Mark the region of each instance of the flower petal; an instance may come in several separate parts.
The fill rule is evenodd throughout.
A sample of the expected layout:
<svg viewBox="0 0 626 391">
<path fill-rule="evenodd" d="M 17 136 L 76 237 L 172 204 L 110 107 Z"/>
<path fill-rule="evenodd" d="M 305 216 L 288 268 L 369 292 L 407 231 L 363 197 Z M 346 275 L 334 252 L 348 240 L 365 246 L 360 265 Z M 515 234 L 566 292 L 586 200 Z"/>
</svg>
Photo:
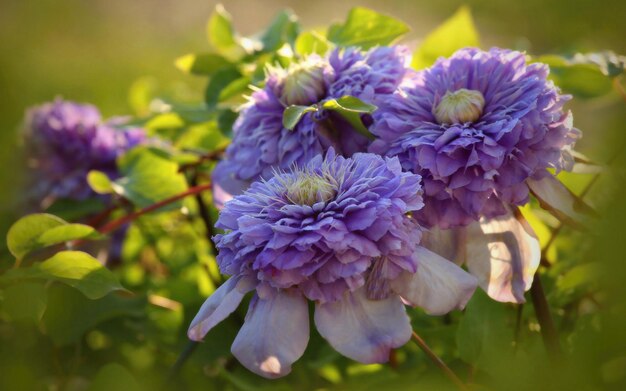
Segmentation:
<svg viewBox="0 0 626 391">
<path fill-rule="evenodd" d="M 467 232 L 465 248 L 465 260 L 469 271 L 478 278 L 480 286 L 487 292 L 489 296 L 498 301 L 521 303 L 525 302 L 524 292 L 529 289 L 532 283 L 534 274 L 539 265 L 541 253 L 538 239 L 530 226 L 517 209 L 516 211 L 487 221 L 483 220 L 473 223 L 466 228 Z"/>
<path fill-rule="evenodd" d="M 442 229 L 435 226 L 430 229 L 423 232 L 420 244 L 424 247 L 448 260 L 452 261 L 458 265 L 462 265 L 462 260 L 459 254 L 459 244 L 464 242 L 465 229 L 459 228 Z"/>
<path fill-rule="evenodd" d="M 341 300 L 335 302 L 317 303 L 315 311 L 315 324 L 320 334 L 339 352 L 343 355 L 363 363 L 380 363 L 388 360 L 391 349 L 401 346 L 409 340 L 411 335 L 411 329 L 410 322 L 401 299 L 395 295 L 383 300 L 367 300 L 364 287 L 352 292 L 345 293 Z"/>
<path fill-rule="evenodd" d="M 455 309 L 463 309 L 471 297 L 478 285 L 478 279 L 450 261 L 423 247 L 418 247 L 417 252 L 418 264 L 417 273 L 403 273 L 396 279 L 391 282 L 392 288 L 408 302 L 412 305 L 422 307 L 429 315 L 443 315 Z"/>
<path fill-rule="evenodd" d="M 256 296 L 252 300 L 244 323 L 233 343 L 231 350 L 234 356 L 249 370 L 266 378 L 274 378 L 287 375 L 291 370 L 291 364 L 301 357 L 305 350 L 309 339 L 309 318 L 307 302 L 299 293 L 283 292 L 275 293 L 270 297 L 261 299 Z"/>
<path fill-rule="evenodd" d="M 216 290 L 204 303 L 191 323 L 188 332 L 188 337 L 192 340 L 199 341 L 216 325 L 222 321 L 238 307 L 245 294 L 254 288 L 254 285 L 247 279 L 236 276 L 229 279 Z"/>
<path fill-rule="evenodd" d="M 531 192 L 537 199 L 542 207 L 548 211 L 560 220 L 573 226 L 580 227 L 584 221 L 586 215 L 594 215 L 593 209 L 568 189 L 557 179 L 551 175 L 549 175 L 539 180 L 528 179 L 527 183 Z"/>
</svg>

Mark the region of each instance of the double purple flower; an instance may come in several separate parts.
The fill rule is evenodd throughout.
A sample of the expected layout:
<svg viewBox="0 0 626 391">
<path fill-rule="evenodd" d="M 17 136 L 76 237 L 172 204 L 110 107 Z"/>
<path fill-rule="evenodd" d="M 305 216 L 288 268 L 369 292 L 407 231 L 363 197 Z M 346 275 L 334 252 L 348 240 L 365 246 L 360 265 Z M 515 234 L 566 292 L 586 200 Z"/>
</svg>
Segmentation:
<svg viewBox="0 0 626 391">
<path fill-rule="evenodd" d="M 406 65 L 409 60 L 409 51 L 403 47 L 377 47 L 366 52 L 353 48 L 337 48 L 323 57 L 312 55 L 292 64 L 286 69 L 272 67 L 268 69 L 265 87 L 254 92 L 246 105 L 242 109 L 233 129 L 234 135 L 232 143 L 227 149 L 225 159 L 217 165 L 212 175 L 219 201 L 227 200 L 232 195 L 241 194 L 252 182 L 262 178 L 269 179 L 275 169 L 287 170 L 295 164 L 302 166 L 314 157 L 332 147 L 340 154 L 348 157 L 357 152 L 365 152 L 369 143 L 368 139 L 354 130 L 350 124 L 338 114 L 325 110 L 305 114 L 293 130 L 286 129 L 282 123 L 284 110 L 291 105 L 317 105 L 331 99 L 337 99 L 347 95 L 354 96 L 369 104 L 378 105 L 388 98 L 410 71 Z M 371 123 L 371 118 L 365 118 L 366 124 Z"/>
<path fill-rule="evenodd" d="M 100 170 L 113 177 L 117 176 L 116 158 L 129 149 L 145 141 L 146 137 L 142 129 L 132 128 L 118 129 L 113 122 L 103 122 L 100 113 L 96 107 L 59 99 L 28 110 L 24 132 L 24 137 L 30 165 L 35 174 L 37 199 L 67 198 L 81 200 L 94 194 L 86 182 L 86 176 L 90 170 Z"/>
<path fill-rule="evenodd" d="M 226 231 L 215 238 L 219 253 L 217 259 L 221 272 L 232 276 L 204 304 L 190 326 L 189 337 L 199 341 L 218 323 L 236 309 L 247 292 L 254 291 L 246 319 L 232 346 L 233 355 L 249 370 L 266 377 L 280 377 L 290 372 L 292 364 L 304 353 L 309 337 L 309 314 L 307 300 L 315 301 L 314 322 L 319 332 L 341 354 L 364 363 L 387 362 L 390 350 L 406 343 L 412 334 L 404 303 L 423 307 L 429 314 L 442 314 L 465 305 L 477 285 L 476 279 L 454 264 L 420 246 L 421 228 L 411 216 L 423 207 L 419 175 L 403 172 L 397 158 L 383 158 L 377 155 L 358 153 L 349 158 L 337 156 L 331 147 L 324 160 L 320 154 L 305 165 L 278 173 L 270 179 L 253 183 L 247 191 L 225 204 L 216 226 Z"/>
</svg>

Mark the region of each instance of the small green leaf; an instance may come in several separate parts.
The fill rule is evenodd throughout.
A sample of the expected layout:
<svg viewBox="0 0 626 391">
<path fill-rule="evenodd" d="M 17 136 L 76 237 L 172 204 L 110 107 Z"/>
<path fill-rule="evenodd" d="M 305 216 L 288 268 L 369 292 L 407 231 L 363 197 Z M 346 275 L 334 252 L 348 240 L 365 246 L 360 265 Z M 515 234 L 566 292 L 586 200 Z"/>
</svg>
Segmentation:
<svg viewBox="0 0 626 391">
<path fill-rule="evenodd" d="M 97 237 L 95 229 L 89 226 L 80 224 L 71 224 L 60 218 L 49 214 L 33 214 L 24 217 L 17 221 L 10 229 L 7 235 L 7 245 L 10 252 L 17 258 L 21 258 L 33 251 L 64 242 L 91 237 Z"/>
<path fill-rule="evenodd" d="M 233 65 L 222 56 L 214 53 L 204 53 L 202 54 L 190 54 L 177 58 L 174 65 L 183 72 L 199 75 L 212 75 L 220 69 Z"/>
<path fill-rule="evenodd" d="M 599 62 L 592 62 L 590 58 L 578 53 L 572 58 L 567 58 L 555 55 L 547 55 L 538 57 L 533 59 L 534 62 L 544 63 L 550 66 L 550 79 L 566 93 L 570 93 L 582 98 L 589 98 L 598 97 L 609 93 L 612 89 L 612 84 L 610 75 L 615 73 L 614 65 L 609 66 L 608 63 L 601 63 L 599 59 L 594 59 Z"/>
<path fill-rule="evenodd" d="M 359 46 L 365 49 L 378 45 L 388 45 L 396 39 L 409 31 L 408 26 L 402 22 L 394 18 L 380 14 L 372 10 L 360 7 L 356 7 L 351 10 L 344 24 L 330 26 L 328 33 L 328 40 L 340 46 Z"/>
<path fill-rule="evenodd" d="M 288 10 L 284 10 L 279 13 L 270 24 L 266 31 L 262 33 L 260 39 L 264 52 L 272 52 L 277 50 L 282 47 L 285 43 L 292 45 L 299 33 L 300 27 L 297 17 L 294 13 Z"/>
<path fill-rule="evenodd" d="M 19 284 L 11 285 L 4 290 L 4 299 L 2 302 L 2 308 L 13 320 L 24 319 L 29 319 L 35 322 L 39 322 L 46 308 L 47 299 L 44 284 L 40 282 L 24 282 Z"/>
<path fill-rule="evenodd" d="M 426 37 L 413 56 L 412 67 L 419 70 L 430 66 L 440 57 L 448 57 L 457 50 L 466 47 L 475 47 L 479 46 L 479 36 L 474 24 L 469 8 L 463 6 L 451 17 L 438 27 Z"/>
<path fill-rule="evenodd" d="M 104 366 L 99 370 L 94 379 L 87 390 L 88 391 L 106 391 L 118 389 L 118 390 L 135 391 L 140 391 L 142 388 L 137 381 L 129 371 L 121 365 L 116 363 L 112 363 Z"/>
<path fill-rule="evenodd" d="M 218 115 L 218 127 L 221 133 L 226 137 L 232 138 L 233 130 L 232 131 L 233 125 L 238 116 L 238 113 L 228 107 L 227 109 L 220 111 Z"/>
<path fill-rule="evenodd" d="M 343 96 L 343 97 L 326 101 L 322 106 L 323 109 L 335 111 L 351 124 L 352 127 L 359 133 L 371 140 L 375 138 L 364 125 L 361 118 L 361 114 L 371 114 L 378 108 L 371 104 L 366 103 L 355 97 L 351 96 Z"/>
<path fill-rule="evenodd" d="M 87 177 L 87 181 L 89 185 L 96 193 L 103 194 L 109 194 L 113 192 L 112 184 L 108 176 L 104 172 L 93 170 L 88 173 Z"/>
<path fill-rule="evenodd" d="M 208 21 L 207 28 L 208 39 L 213 48 L 225 57 L 231 60 L 236 60 L 243 56 L 244 52 L 243 48 L 239 45 L 239 39 L 233 27 L 231 16 L 220 3 L 215 8 Z"/>
<path fill-rule="evenodd" d="M 282 120 L 284 128 L 292 131 L 301 119 L 303 115 L 309 112 L 313 112 L 317 111 L 317 108 L 312 106 L 307 106 L 291 105 L 284 111 Z"/>
<path fill-rule="evenodd" d="M 89 299 L 97 299 L 102 297 L 113 291 L 123 289 L 115 275 L 89 254 L 78 251 L 61 251 L 42 263 L 39 263 L 27 268 L 13 269 L 6 272 L 0 279 L 4 283 L 10 283 L 23 280 L 35 279 L 37 280 L 41 279 L 61 282 L 74 288 L 80 291 Z"/>
<path fill-rule="evenodd" d="M 209 108 L 212 108 L 216 106 L 225 98 L 224 91 L 233 83 L 234 83 L 243 78 L 241 72 L 236 67 L 232 67 L 228 68 L 225 68 L 218 71 L 212 76 L 205 91 L 205 101 Z M 246 82 L 244 87 L 241 91 L 245 90 L 247 88 L 248 82 Z"/>
<path fill-rule="evenodd" d="M 322 55 L 326 53 L 330 48 L 331 44 L 323 35 L 318 33 L 314 31 L 308 31 L 300 34 L 297 38 L 295 42 L 295 49 L 298 54 L 302 55 L 317 54 Z"/>
<path fill-rule="evenodd" d="M 179 166 L 157 151 L 149 148 L 136 148 L 121 157 L 118 161 L 118 166 L 124 176 L 114 181 L 112 186 L 116 193 L 126 198 L 139 207 L 145 207 L 183 192 L 188 188 L 183 174 L 178 172 Z M 183 204 L 179 201 L 163 207 L 159 211 L 178 209 Z"/>
</svg>

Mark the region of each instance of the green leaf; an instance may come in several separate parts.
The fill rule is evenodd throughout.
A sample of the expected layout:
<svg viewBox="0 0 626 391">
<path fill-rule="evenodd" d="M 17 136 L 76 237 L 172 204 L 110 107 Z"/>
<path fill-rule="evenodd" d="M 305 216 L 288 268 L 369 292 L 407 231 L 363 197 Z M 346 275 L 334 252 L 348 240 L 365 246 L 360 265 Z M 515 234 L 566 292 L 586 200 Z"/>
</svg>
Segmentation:
<svg viewBox="0 0 626 391">
<path fill-rule="evenodd" d="M 567 58 L 555 55 L 547 55 L 534 58 L 533 61 L 543 63 L 550 66 L 550 79 L 566 93 L 570 93 L 582 98 L 589 98 L 598 97 L 609 93 L 612 89 L 612 83 L 609 75 L 616 72 L 612 66 L 609 74 L 609 66 L 606 62 L 602 65 L 591 61 L 588 57 L 579 54 L 571 58 Z"/>
<path fill-rule="evenodd" d="M 87 181 L 89 185 L 96 193 L 103 194 L 109 194 L 113 192 L 112 184 L 108 176 L 103 172 L 95 170 L 91 170 L 87 176 Z"/>
<path fill-rule="evenodd" d="M 474 24 L 469 8 L 463 6 L 451 17 L 438 27 L 426 37 L 420 46 L 413 55 L 412 67 L 419 70 L 430 66 L 440 57 L 448 57 L 457 50 L 466 47 L 475 47 L 479 46 L 479 36 Z"/>
<path fill-rule="evenodd" d="M 295 42 L 295 49 L 298 54 L 302 55 L 317 54 L 322 55 L 326 53 L 330 48 L 331 44 L 323 35 L 318 33 L 314 31 L 308 31 L 300 34 L 297 38 Z"/>
<path fill-rule="evenodd" d="M 102 297 L 113 291 L 123 289 L 115 275 L 89 254 L 78 251 L 62 251 L 45 261 L 27 268 L 13 269 L 6 272 L 1 278 L 2 283 L 11 283 L 22 280 L 35 279 L 41 279 L 61 282 L 78 290 L 90 299 L 97 299 Z"/>
<path fill-rule="evenodd" d="M 388 45 L 396 39 L 409 31 L 408 26 L 402 22 L 394 18 L 380 14 L 372 10 L 360 7 L 356 7 L 351 10 L 344 24 L 330 26 L 328 33 L 328 40 L 340 46 L 359 46 L 365 49 L 378 45 Z"/>
<path fill-rule="evenodd" d="M 287 9 L 279 13 L 274 19 L 266 31 L 262 33 L 260 39 L 264 52 L 270 52 L 275 51 L 282 47 L 286 43 L 292 45 L 299 33 L 300 27 L 298 20 L 295 14 Z"/>
<path fill-rule="evenodd" d="M 374 137 L 364 125 L 361 118 L 361 114 L 372 114 L 377 108 L 376 106 L 366 103 L 355 97 L 349 96 L 344 96 L 340 98 L 326 101 L 322 106 L 323 109 L 331 110 L 336 112 L 349 122 L 354 129 L 359 133 L 373 141 Z"/>
<path fill-rule="evenodd" d="M 118 161 L 118 166 L 124 176 L 114 181 L 112 186 L 116 193 L 126 198 L 139 207 L 145 207 L 188 190 L 184 175 L 178 172 L 179 168 L 178 164 L 169 160 L 157 151 L 149 148 L 136 148 L 121 157 Z M 162 207 L 159 211 L 178 209 L 183 204 L 179 201 Z"/>
<path fill-rule="evenodd" d="M 211 53 L 205 53 L 201 54 L 190 54 L 177 58 L 174 65 L 183 72 L 199 75 L 212 75 L 219 70 L 232 65 L 229 61 L 219 54 Z"/>
<path fill-rule="evenodd" d="M 284 111 L 283 116 L 282 122 L 284 127 L 289 130 L 293 130 L 304 114 L 317 111 L 317 108 L 313 106 L 307 106 L 291 105 Z"/>
<path fill-rule="evenodd" d="M 89 387 L 86 391 L 106 391 L 115 390 L 138 391 L 142 389 L 137 381 L 129 371 L 121 365 L 116 363 L 112 363 L 104 366 L 99 370 Z"/>
<path fill-rule="evenodd" d="M 46 209 L 47 213 L 57 216 L 65 220 L 76 220 L 89 215 L 101 212 L 106 206 L 102 200 L 94 198 L 90 198 L 88 199 L 79 201 L 67 199 L 60 199 L 56 201 Z"/>
<path fill-rule="evenodd" d="M 96 300 L 89 299 L 74 289 L 63 285 L 51 285 L 48 290 L 48 301 L 47 308 L 42 318 L 42 323 L 47 334 L 57 346 L 63 346 L 75 343 L 81 339 L 85 333 L 103 322 L 116 318 L 123 317 L 127 318 L 132 317 L 139 318 L 145 315 L 146 297 L 129 297 L 118 295 L 107 295 Z"/>
<path fill-rule="evenodd" d="M 233 125 L 239 114 L 233 110 L 228 108 L 219 112 L 218 119 L 218 127 L 221 133 L 226 137 L 232 138 L 233 131 L 232 130 Z"/>
<path fill-rule="evenodd" d="M 7 235 L 7 245 L 10 252 L 17 258 L 22 258 L 30 252 L 53 245 L 73 240 L 81 239 L 98 236 L 94 228 L 86 225 L 78 224 L 71 224 L 60 218 L 50 214 L 33 214 L 24 217 L 17 221 L 10 229 Z"/>
<path fill-rule="evenodd" d="M 238 80 L 242 79 L 242 75 L 240 71 L 234 67 L 218 70 L 212 77 L 209 82 L 205 91 L 205 101 L 209 108 L 213 108 L 223 101 L 228 93 L 226 91 L 232 83 L 236 83 Z M 242 91 L 247 88 L 248 82 L 246 82 L 244 88 L 239 91 Z M 231 90 L 230 94 L 232 94 L 232 86 Z"/>
<path fill-rule="evenodd" d="M 4 292 L 4 299 L 2 302 L 2 309 L 9 315 L 12 320 L 25 319 L 29 319 L 35 322 L 39 322 L 46 308 L 47 300 L 44 284 L 40 282 L 25 282 L 7 287 Z"/>
<path fill-rule="evenodd" d="M 215 8 L 208 21 L 207 28 L 208 40 L 215 50 L 230 60 L 236 60 L 243 56 L 244 52 L 239 42 L 239 38 L 235 32 L 233 26 L 231 16 L 220 3 Z"/>
<path fill-rule="evenodd" d="M 159 88 L 158 80 L 154 77 L 149 76 L 145 76 L 137 79 L 133 82 L 129 89 L 128 98 L 128 102 L 135 114 L 141 117 L 150 114 L 150 103 L 156 98 Z"/>
</svg>

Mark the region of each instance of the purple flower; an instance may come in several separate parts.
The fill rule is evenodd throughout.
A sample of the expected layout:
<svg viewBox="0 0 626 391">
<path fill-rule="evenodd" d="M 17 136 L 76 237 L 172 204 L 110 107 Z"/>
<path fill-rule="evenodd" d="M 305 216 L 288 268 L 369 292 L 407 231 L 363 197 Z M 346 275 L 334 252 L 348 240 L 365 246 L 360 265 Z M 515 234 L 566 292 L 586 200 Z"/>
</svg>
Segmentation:
<svg viewBox="0 0 626 391">
<path fill-rule="evenodd" d="M 370 131 L 380 138 L 370 146 L 370 151 L 399 158 L 403 168 L 422 175 L 426 207 L 416 214 L 422 225 L 444 228 L 468 225 L 482 217 L 490 218 L 507 214 L 507 205 L 522 205 L 527 203 L 532 182 L 541 180 L 551 175 L 546 169 L 569 170 L 573 161 L 569 151 L 581 134 L 572 125 L 571 113 L 563 111 L 563 104 L 571 98 L 562 94 L 547 78 L 550 69 L 544 64 L 527 64 L 524 53 L 494 48 L 487 52 L 470 48 L 458 51 L 449 58 L 438 60 L 435 65 L 404 81 L 402 86 L 375 113 L 375 122 Z"/>
<path fill-rule="evenodd" d="M 120 154 L 145 141 L 144 130 L 135 128 L 117 129 L 113 123 L 103 122 L 98 109 L 91 105 L 74 103 L 57 99 L 55 101 L 30 109 L 27 114 L 24 136 L 30 163 L 36 177 L 38 198 L 60 198 L 83 199 L 93 194 L 86 181 L 87 173 L 91 170 L 100 170 L 115 178 L 117 173 L 115 160 Z"/>
<path fill-rule="evenodd" d="M 217 259 L 221 272 L 233 276 L 207 300 L 191 324 L 188 334 L 192 340 L 201 340 L 209 330 L 235 310 L 247 291 L 255 291 L 246 319 L 233 344 L 232 351 L 239 361 L 252 371 L 266 377 L 280 377 L 290 372 L 292 364 L 303 354 L 309 339 L 309 316 L 307 299 L 315 302 L 315 324 L 319 332 L 341 354 L 364 363 L 385 362 L 391 349 L 403 345 L 411 336 L 411 327 L 402 301 L 422 307 L 430 314 L 442 314 L 465 305 L 477 285 L 476 279 L 454 264 L 419 246 L 421 228 L 410 215 L 422 208 L 420 176 L 402 171 L 397 158 L 383 158 L 377 155 L 358 153 L 351 158 L 338 157 L 331 147 L 324 160 L 320 154 L 304 166 L 279 173 L 270 179 L 253 183 L 247 191 L 225 204 L 216 226 L 226 231 L 215 238 L 219 253 Z"/>
<path fill-rule="evenodd" d="M 253 93 L 248 104 L 243 107 L 233 129 L 234 135 L 233 142 L 227 149 L 224 161 L 218 164 L 212 175 L 217 191 L 227 195 L 239 194 L 255 180 L 271 177 L 274 169 L 286 170 L 294 164 L 302 166 L 314 157 L 332 147 L 340 154 L 348 157 L 357 152 L 365 152 L 369 142 L 367 138 L 355 131 L 348 122 L 335 113 L 326 111 L 305 114 L 292 131 L 283 127 L 282 119 L 285 108 L 291 105 L 309 105 L 320 104 L 327 100 L 340 98 L 346 95 L 354 96 L 367 103 L 378 105 L 394 92 L 409 70 L 406 66 L 409 53 L 405 47 L 378 47 L 366 52 L 353 48 L 335 49 L 325 57 L 313 55 L 292 64 L 286 69 L 269 67 L 264 88 Z M 363 118 L 366 123 L 372 118 Z"/>
</svg>

